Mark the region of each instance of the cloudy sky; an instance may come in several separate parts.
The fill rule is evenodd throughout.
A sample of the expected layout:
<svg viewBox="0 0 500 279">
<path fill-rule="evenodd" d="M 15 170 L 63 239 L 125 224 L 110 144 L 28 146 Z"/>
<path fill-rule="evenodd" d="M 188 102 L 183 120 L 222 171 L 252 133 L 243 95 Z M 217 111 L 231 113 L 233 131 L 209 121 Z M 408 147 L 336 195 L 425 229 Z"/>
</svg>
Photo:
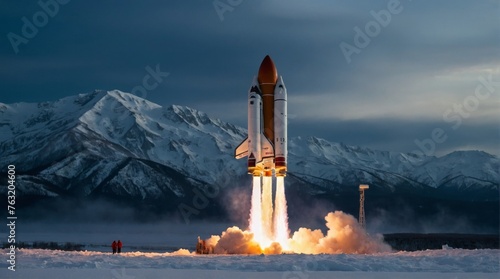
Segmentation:
<svg viewBox="0 0 500 279">
<path fill-rule="evenodd" d="M 210 115 L 246 127 L 246 95 L 252 79 L 265 55 L 270 54 L 284 79 L 289 95 L 289 133 L 293 136 L 317 136 L 333 141 L 385 150 L 409 152 L 416 150 L 432 155 L 440 156 L 454 150 L 481 150 L 500 155 L 500 0 L 465 1 L 457 0 L 439 1 L 383 0 L 379 1 L 221 0 L 164 1 L 160 0 L 108 0 L 100 1 L 58 0 L 24 1 L 0 0 L 0 67 L 1 103 L 48 101 L 97 89 L 116 89 L 137 94 L 161 105 L 180 104 L 204 111 Z M 160 71 L 159 75 L 144 87 L 143 80 L 152 71 Z"/>
</svg>

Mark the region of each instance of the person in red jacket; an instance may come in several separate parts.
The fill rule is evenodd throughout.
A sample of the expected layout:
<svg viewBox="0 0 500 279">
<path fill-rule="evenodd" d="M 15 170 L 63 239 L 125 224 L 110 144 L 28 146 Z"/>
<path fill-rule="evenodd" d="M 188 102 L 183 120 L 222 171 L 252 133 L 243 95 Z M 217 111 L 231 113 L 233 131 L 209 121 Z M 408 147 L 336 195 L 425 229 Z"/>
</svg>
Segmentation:
<svg viewBox="0 0 500 279">
<path fill-rule="evenodd" d="M 121 253 L 121 250 L 123 245 L 121 241 L 122 240 L 118 240 L 117 245 L 118 253 Z"/>
<path fill-rule="evenodd" d="M 114 255 L 116 252 L 118 247 L 118 243 L 115 241 L 113 241 L 112 245 L 111 245 L 113 253 Z"/>
</svg>

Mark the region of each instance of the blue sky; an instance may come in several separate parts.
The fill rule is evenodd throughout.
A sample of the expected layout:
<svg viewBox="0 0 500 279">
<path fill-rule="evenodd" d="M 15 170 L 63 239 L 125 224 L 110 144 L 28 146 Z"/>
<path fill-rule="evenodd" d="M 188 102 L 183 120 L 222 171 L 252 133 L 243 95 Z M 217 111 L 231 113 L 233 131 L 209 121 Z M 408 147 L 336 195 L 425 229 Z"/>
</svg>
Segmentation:
<svg viewBox="0 0 500 279">
<path fill-rule="evenodd" d="M 283 77 L 289 93 L 289 133 L 293 136 L 317 136 L 333 141 L 385 150 L 406 152 L 417 151 L 438 156 L 457 150 L 481 150 L 500 155 L 500 1 L 412 1 L 408 0 L 354 1 L 265 1 L 253 0 L 187 1 L 131 0 L 86 1 L 70 0 L 13 1 L 1 0 L 0 5 L 0 31 L 3 36 L 0 42 L 0 67 L 1 103 L 48 101 L 97 89 L 132 91 L 160 105 L 180 104 L 204 111 L 210 115 L 242 126 L 246 126 L 246 97 L 248 88 L 264 56 L 270 54 Z M 138 91 L 145 77 L 155 69 L 167 74 L 149 82 L 147 91 Z M 26 21 L 34 26 L 36 31 L 28 29 Z"/>
</svg>

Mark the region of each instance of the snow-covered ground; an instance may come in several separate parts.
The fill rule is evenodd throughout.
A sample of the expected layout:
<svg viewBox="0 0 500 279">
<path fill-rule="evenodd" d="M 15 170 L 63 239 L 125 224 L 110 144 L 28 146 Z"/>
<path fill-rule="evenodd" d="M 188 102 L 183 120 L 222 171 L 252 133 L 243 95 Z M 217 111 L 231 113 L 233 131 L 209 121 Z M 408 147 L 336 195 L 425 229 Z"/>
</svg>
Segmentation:
<svg viewBox="0 0 500 279">
<path fill-rule="evenodd" d="M 407 278 L 499 278 L 500 250 L 473 250 L 453 249 L 444 247 L 444 249 L 413 252 L 397 252 L 368 255 L 349 255 L 345 254 L 333 255 L 260 255 L 256 256 L 234 255 L 192 255 L 185 250 L 174 253 L 159 253 L 127 252 L 115 256 L 107 252 L 97 252 L 93 251 L 75 252 L 28 249 L 17 250 L 16 272 L 8 271 L 6 262 L 2 260 L 0 278 L 112 278 L 116 279 L 169 278 L 285 278 Z M 9 252 L 4 250 L 2 254 Z"/>
<path fill-rule="evenodd" d="M 82 243 L 88 251 L 77 252 L 25 249 L 18 250 L 16 254 L 16 272 L 8 271 L 7 255 L 8 250 L 1 251 L 0 278 L 51 278 L 96 279 L 100 278 L 115 279 L 176 278 L 256 278 L 260 279 L 271 278 L 289 279 L 332 278 L 403 278 L 407 279 L 420 278 L 430 279 L 435 278 L 499 278 L 500 266 L 500 250 L 468 250 L 447 248 L 440 250 L 432 250 L 413 252 L 395 252 L 365 255 L 340 254 L 336 255 L 259 255 L 255 256 L 233 255 L 195 255 L 188 253 L 165 253 L 181 247 L 188 249 L 192 252 L 198 235 L 205 239 L 213 234 L 219 234 L 229 225 L 222 223 L 208 223 L 176 224 L 172 223 L 144 224 L 77 224 L 73 223 L 21 222 L 17 229 L 17 241 L 29 243 L 39 241 L 45 242 L 56 241 L 60 244 L 67 242 Z M 123 253 L 119 255 L 109 254 L 111 241 L 120 239 L 124 242 Z M 1 239 L 8 239 L 3 230 L 0 234 Z"/>
</svg>

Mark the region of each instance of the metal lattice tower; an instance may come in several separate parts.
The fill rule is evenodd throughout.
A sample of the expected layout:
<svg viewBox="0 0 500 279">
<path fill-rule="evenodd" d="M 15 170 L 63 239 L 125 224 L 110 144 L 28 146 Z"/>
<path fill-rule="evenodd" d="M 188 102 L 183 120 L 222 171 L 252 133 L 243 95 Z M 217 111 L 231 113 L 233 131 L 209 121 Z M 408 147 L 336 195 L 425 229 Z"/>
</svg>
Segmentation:
<svg viewBox="0 0 500 279">
<path fill-rule="evenodd" d="M 365 198 L 364 191 L 369 188 L 369 186 L 364 184 L 360 184 L 362 185 L 359 185 L 360 196 L 360 200 L 359 219 L 359 223 L 364 229 L 365 227 L 365 219 L 364 202 Z"/>
</svg>

